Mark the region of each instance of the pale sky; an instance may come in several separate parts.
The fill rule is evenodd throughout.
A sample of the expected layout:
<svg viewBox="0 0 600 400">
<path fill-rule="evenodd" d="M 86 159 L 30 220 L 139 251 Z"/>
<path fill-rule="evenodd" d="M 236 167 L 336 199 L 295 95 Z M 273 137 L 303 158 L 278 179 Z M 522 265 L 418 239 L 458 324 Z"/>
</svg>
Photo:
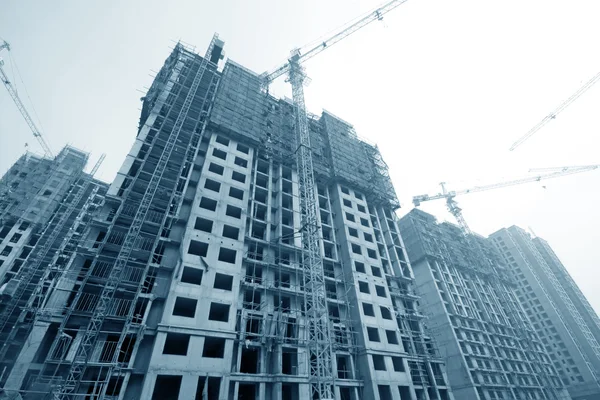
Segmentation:
<svg viewBox="0 0 600 400">
<path fill-rule="evenodd" d="M 410 0 L 385 17 L 314 58 L 305 65 L 312 81 L 305 91 L 309 110 L 317 114 L 324 108 L 355 125 L 359 135 L 380 146 L 402 204 L 399 216 L 412 209 L 411 196 L 438 192 L 441 180 L 457 190 L 527 175 L 528 168 L 600 163 L 598 109 L 600 105 L 600 85 L 591 89 L 514 153 L 508 147 L 600 70 L 600 53 L 598 49 L 600 3 L 596 0 L 517 0 L 493 1 L 471 0 Z M 195 46 L 202 55 L 214 31 L 225 41 L 226 56 L 259 73 L 271 69 L 284 60 L 292 48 L 302 46 L 379 5 L 381 1 L 317 0 L 123 1 L 52 1 L 4 0 L 0 9 L 0 37 L 12 45 L 12 55 L 25 83 L 31 103 L 19 78 L 12 78 L 31 111 L 34 104 L 46 138 L 56 153 L 66 143 L 92 152 L 90 165 L 104 152 L 108 155 L 97 177 L 110 182 L 135 139 L 141 98 L 178 38 Z M 599 225 L 600 170 L 552 180 L 457 197 L 472 230 L 485 235 L 514 224 L 533 231 L 548 240 L 596 310 L 600 310 L 598 233 Z M 0 88 L 0 173 L 4 173 L 28 146 L 32 151 L 40 148 L 4 88 Z M 422 204 L 422 209 L 442 219 L 451 219 L 442 201 Z M 283 78 L 271 88 L 278 95 L 291 95 Z M 2 51 L 7 74 L 14 77 L 9 57 Z"/>
</svg>

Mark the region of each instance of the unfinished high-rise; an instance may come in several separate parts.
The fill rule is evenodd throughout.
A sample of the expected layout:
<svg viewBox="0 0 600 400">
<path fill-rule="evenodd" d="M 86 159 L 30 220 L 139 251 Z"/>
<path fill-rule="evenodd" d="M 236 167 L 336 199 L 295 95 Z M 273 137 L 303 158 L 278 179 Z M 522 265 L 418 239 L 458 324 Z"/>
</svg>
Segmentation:
<svg viewBox="0 0 600 400">
<path fill-rule="evenodd" d="M 5 374 L 5 388 L 33 399 L 52 394 L 61 399 L 311 399 L 309 329 L 314 320 L 307 314 L 302 263 L 304 256 L 302 215 L 299 179 L 294 155 L 297 149 L 294 106 L 288 99 L 277 99 L 262 90 L 260 76 L 229 60 L 221 66 L 223 43 L 215 37 L 204 58 L 177 44 L 144 99 L 138 132 L 133 146 L 66 268 L 52 283 L 26 344 Z M 350 400 L 452 400 L 442 360 L 424 325 L 414 288 L 414 280 L 393 210 L 400 207 L 378 148 L 358 138 L 351 125 L 326 111 L 319 116 L 309 115 L 318 220 L 319 245 L 326 300 L 330 356 L 335 399 Z"/>
<path fill-rule="evenodd" d="M 88 159 L 88 154 L 67 145 L 54 159 L 44 158 L 27 152 L 10 168 L 0 181 L 0 383 L 6 384 L 9 371 L 27 371 L 33 361 L 28 347 L 37 338 L 36 333 L 40 326 L 47 326 L 51 323 L 38 312 L 42 306 L 47 307 L 46 298 L 56 280 L 65 270 L 87 228 L 93 212 L 100 204 L 108 185 L 98 181 L 83 171 Z"/>
<path fill-rule="evenodd" d="M 538 333 L 538 329 L 532 325 L 522 308 L 514 285 L 502 256 L 495 249 L 490 240 L 476 235 L 466 236 L 458 226 L 446 222 L 438 223 L 435 217 L 418 209 L 413 209 L 400 220 L 399 224 L 421 298 L 420 304 L 428 319 L 428 325 L 446 363 L 449 381 L 455 397 L 462 400 L 515 399 L 535 399 L 554 400 L 570 398 Z"/>
<path fill-rule="evenodd" d="M 597 315 L 566 269 L 547 242 L 540 238 L 533 238 L 521 228 L 513 226 L 493 233 L 491 239 L 503 257 L 517 284 L 517 293 L 519 301 L 532 322 L 562 379 L 573 399 L 584 400 L 600 398 L 600 345 L 600 321 Z"/>
</svg>

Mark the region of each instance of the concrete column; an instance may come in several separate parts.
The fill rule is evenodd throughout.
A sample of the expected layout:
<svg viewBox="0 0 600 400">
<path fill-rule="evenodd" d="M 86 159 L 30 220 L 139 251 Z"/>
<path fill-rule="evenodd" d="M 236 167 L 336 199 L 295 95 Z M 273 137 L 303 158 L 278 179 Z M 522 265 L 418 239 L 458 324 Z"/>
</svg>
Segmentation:
<svg viewBox="0 0 600 400">
<path fill-rule="evenodd" d="M 197 388 L 198 384 L 198 377 L 191 375 L 183 375 L 179 395 L 179 399 L 182 400 L 192 399 L 195 398 Z"/>
<path fill-rule="evenodd" d="M 19 390 L 23 380 L 31 363 L 33 363 L 34 358 L 51 323 L 36 321 L 30 334 L 22 349 L 6 383 L 5 388 Z"/>
<path fill-rule="evenodd" d="M 77 350 L 82 340 L 82 336 L 86 333 L 84 332 L 77 332 L 77 335 L 72 340 L 72 342 L 68 352 L 64 360 L 73 361 L 74 358 Z"/>
<path fill-rule="evenodd" d="M 299 384 L 299 399 L 311 399 L 312 397 L 311 389 L 309 384 Z"/>
</svg>

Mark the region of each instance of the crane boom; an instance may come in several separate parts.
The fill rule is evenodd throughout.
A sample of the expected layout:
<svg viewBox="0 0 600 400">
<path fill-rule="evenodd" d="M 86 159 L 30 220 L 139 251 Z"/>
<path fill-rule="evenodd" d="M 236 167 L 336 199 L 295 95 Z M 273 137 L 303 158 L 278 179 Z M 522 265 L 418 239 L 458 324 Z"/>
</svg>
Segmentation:
<svg viewBox="0 0 600 400">
<path fill-rule="evenodd" d="M 346 26 L 339 31 L 315 46 L 304 49 L 296 49 L 292 52 L 298 56 L 296 63 L 300 64 L 313 57 L 374 21 L 378 20 L 382 20 L 383 16 L 404 3 L 409 0 L 392 0 L 382 5 L 362 18 Z M 266 86 L 277 78 L 290 72 L 290 63 L 288 62 L 279 67 L 261 75 Z"/>
<path fill-rule="evenodd" d="M 600 167 L 600 165 L 588 165 L 586 166 L 559 167 L 530 170 L 531 171 L 543 171 L 547 173 L 529 177 L 481 186 L 477 186 L 472 188 L 456 191 L 447 191 L 444 189 L 441 193 L 434 195 L 421 195 L 413 197 L 413 203 L 416 207 L 422 202 L 453 197 L 460 195 L 501 188 L 516 185 L 544 180 L 588 171 L 596 169 Z"/>
<path fill-rule="evenodd" d="M 510 152 L 514 150 L 518 147 L 524 142 L 532 136 L 544 126 L 555 118 L 560 113 L 576 100 L 600 79 L 600 71 L 598 73 L 577 90 L 577 91 L 566 100 L 562 103 L 559 106 L 532 128 L 523 136 L 515 142 L 514 142 L 510 148 Z"/>
<path fill-rule="evenodd" d="M 8 78 L 2 67 L 4 63 L 0 59 L 0 78 L 7 89 L 9 94 L 13 100 L 32 132 L 34 137 L 35 137 L 41 146 L 46 156 L 53 158 L 54 156 L 49 146 L 42 135 L 39 129 L 38 129 L 18 95 L 16 90 Z M 0 50 L 5 49 L 10 50 L 10 46 L 7 42 L 3 42 L 0 46 Z"/>
<path fill-rule="evenodd" d="M 555 167 L 541 168 L 534 168 L 529 170 L 529 172 L 545 172 L 566 171 L 571 171 L 571 173 L 584 172 L 584 171 L 593 170 L 599 168 L 600 164 L 596 165 L 572 166 Z"/>
<path fill-rule="evenodd" d="M 539 170 L 548 172 L 547 173 L 529 177 L 476 187 L 458 191 L 447 191 L 445 187 L 445 183 L 441 183 L 442 193 L 434 195 L 421 195 L 413 197 L 413 205 L 418 206 L 423 202 L 445 198 L 448 210 L 456 219 L 462 231 L 467 237 L 472 233 L 462 213 L 462 209 L 458 205 L 455 199 L 457 195 L 465 194 L 506 187 L 516 185 L 564 176 L 588 171 L 597 169 L 600 165 L 588 165 L 583 166 L 544 168 Z"/>
</svg>

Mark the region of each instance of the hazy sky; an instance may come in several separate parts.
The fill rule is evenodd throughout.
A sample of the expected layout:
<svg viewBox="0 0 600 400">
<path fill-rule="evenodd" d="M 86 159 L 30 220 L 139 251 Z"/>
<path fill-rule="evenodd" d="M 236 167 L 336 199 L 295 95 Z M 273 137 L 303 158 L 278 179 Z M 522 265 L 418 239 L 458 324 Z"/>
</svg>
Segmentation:
<svg viewBox="0 0 600 400">
<path fill-rule="evenodd" d="M 309 109 L 316 114 L 323 108 L 354 124 L 359 134 L 380 146 L 403 206 L 400 216 L 410 210 L 412 195 L 439 192 L 438 182 L 445 181 L 451 189 L 460 189 L 526 175 L 529 168 L 600 163 L 599 115 L 600 85 L 594 87 L 515 152 L 508 152 L 510 145 L 600 70 L 600 52 L 598 48 L 600 3 L 596 0 L 516 0 L 494 1 L 470 0 L 410 0 L 390 14 L 306 63 L 307 72 L 313 82 L 305 90 Z M 91 165 L 103 153 L 108 154 L 98 177 L 111 181 L 135 138 L 141 98 L 177 39 L 196 45 L 202 54 L 215 31 L 221 35 L 227 56 L 259 73 L 279 65 L 294 47 L 301 46 L 379 5 L 380 1 L 326 0 L 115 1 L 50 1 L 4 0 L 0 11 L 0 37 L 12 43 L 12 53 L 39 116 L 45 136 L 56 152 L 67 143 L 92 152 Z M 551 244 L 596 309 L 600 311 L 600 253 L 598 249 L 600 170 L 567 177 L 457 198 L 472 229 L 486 235 L 513 224 L 532 229 Z M 0 88 L 0 173 L 4 173 L 26 148 L 40 149 L 4 88 Z M 422 204 L 422 209 L 444 219 L 450 219 L 442 201 Z M 290 96 L 283 79 L 272 87 L 275 93 Z M 13 77 L 12 63 L 4 50 L 5 71 Z M 16 78 L 17 88 L 30 106 L 22 83 Z"/>
</svg>

